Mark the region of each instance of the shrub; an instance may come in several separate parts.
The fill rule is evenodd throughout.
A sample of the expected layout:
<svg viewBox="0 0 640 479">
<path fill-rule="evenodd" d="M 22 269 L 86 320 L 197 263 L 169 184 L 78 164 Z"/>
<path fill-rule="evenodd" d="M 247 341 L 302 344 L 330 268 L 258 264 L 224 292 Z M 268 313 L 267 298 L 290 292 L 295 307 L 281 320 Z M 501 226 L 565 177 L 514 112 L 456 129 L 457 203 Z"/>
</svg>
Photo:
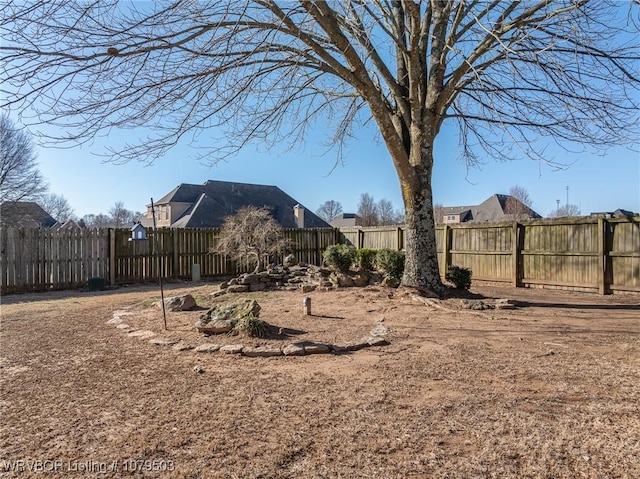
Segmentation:
<svg viewBox="0 0 640 479">
<path fill-rule="evenodd" d="M 332 267 L 340 271 L 344 272 L 348 271 L 355 260 L 356 254 L 356 249 L 353 245 L 339 244 L 330 246 L 326 249 L 323 255 L 324 260 L 328 266 Z"/>
<path fill-rule="evenodd" d="M 357 250 L 355 259 L 357 265 L 361 268 L 365 270 L 374 270 L 375 262 L 377 251 L 372 249 L 363 248 Z"/>
<path fill-rule="evenodd" d="M 447 268 L 445 279 L 453 284 L 456 288 L 468 290 L 471 285 L 472 271 L 468 268 L 452 265 Z"/>
<path fill-rule="evenodd" d="M 404 272 L 405 256 L 404 252 L 388 249 L 382 249 L 377 252 L 376 261 L 378 269 L 379 269 L 388 275 L 399 280 Z"/>
<path fill-rule="evenodd" d="M 232 332 L 235 335 L 244 335 L 254 337 L 264 337 L 267 332 L 267 326 L 265 322 L 254 315 L 249 313 L 235 321 Z"/>
</svg>

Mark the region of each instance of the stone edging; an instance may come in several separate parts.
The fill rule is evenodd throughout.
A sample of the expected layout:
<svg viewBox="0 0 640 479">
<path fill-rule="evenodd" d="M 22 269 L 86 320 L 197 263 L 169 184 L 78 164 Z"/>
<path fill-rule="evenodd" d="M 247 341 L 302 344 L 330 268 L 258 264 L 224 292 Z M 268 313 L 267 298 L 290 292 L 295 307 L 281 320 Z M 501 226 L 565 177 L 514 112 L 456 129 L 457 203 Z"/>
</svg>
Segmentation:
<svg viewBox="0 0 640 479">
<path fill-rule="evenodd" d="M 280 348 L 268 346 L 251 347 L 240 344 L 222 345 L 211 343 L 204 343 L 196 347 L 183 343 L 178 339 L 156 337 L 156 333 L 150 330 L 136 330 L 122 320 L 122 316 L 130 315 L 134 313 L 124 310 L 113 311 L 113 316 L 107 323 L 126 333 L 130 337 L 145 340 L 154 345 L 169 347 L 177 351 L 193 351 L 199 353 L 212 353 L 217 352 L 253 357 L 300 356 L 319 354 L 336 354 L 355 351 L 374 346 L 382 346 L 390 344 L 386 337 L 390 331 L 382 322 L 378 323 L 368 336 L 356 341 L 336 344 L 328 344 L 309 341 L 296 342 Z"/>
</svg>

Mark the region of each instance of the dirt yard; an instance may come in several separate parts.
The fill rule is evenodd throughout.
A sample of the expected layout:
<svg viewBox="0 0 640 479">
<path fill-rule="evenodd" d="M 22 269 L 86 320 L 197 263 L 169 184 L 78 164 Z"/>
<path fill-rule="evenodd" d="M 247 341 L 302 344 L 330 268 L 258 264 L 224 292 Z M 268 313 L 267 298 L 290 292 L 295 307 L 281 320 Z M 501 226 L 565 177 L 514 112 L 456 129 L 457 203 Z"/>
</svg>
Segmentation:
<svg viewBox="0 0 640 479">
<path fill-rule="evenodd" d="M 304 317 L 301 292 L 266 292 L 246 294 L 262 306 L 261 318 L 287 332 L 276 339 L 258 340 L 228 336 L 203 338 L 193 326 L 202 311 L 168 313 L 169 332 L 163 331 L 161 312 L 150 303 L 159 297 L 158 287 L 136 287 L 96 293 L 72 292 L 3 296 L 0 344 L 0 477 L 346 478 L 640 478 L 640 309 L 638 296 L 601 296 L 503 288 L 474 288 L 473 292 L 489 298 L 516 299 L 517 309 L 474 311 L 460 309 L 461 301 L 452 299 L 429 305 L 382 288 L 349 289 L 311 293 L 313 317 Z M 189 348 L 213 341 L 221 344 L 282 345 L 298 341 L 346 342 L 360 338 L 381 322 L 388 327 L 390 344 L 348 353 L 289 357 L 251 358 L 219 352 L 201 353 Z M 214 284 L 183 285 L 169 285 L 165 294 L 192 293 L 201 306 L 210 306 Z M 156 339 L 179 340 L 179 347 L 150 344 L 148 338 L 133 336 L 131 330 L 153 330 Z M 114 311 L 131 329 L 116 328 Z"/>
</svg>

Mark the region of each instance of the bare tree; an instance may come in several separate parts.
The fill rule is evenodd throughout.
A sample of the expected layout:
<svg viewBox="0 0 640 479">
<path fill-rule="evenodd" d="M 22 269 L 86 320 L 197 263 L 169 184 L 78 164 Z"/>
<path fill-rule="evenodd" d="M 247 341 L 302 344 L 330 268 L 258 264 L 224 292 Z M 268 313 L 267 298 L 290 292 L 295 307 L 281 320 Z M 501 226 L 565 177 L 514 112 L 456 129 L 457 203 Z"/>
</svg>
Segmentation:
<svg viewBox="0 0 640 479">
<path fill-rule="evenodd" d="M 212 252 L 223 254 L 237 261 L 244 260 L 256 265 L 255 272 L 263 271 L 265 262 L 268 258 L 275 254 L 284 252 L 289 247 L 289 241 L 284 238 L 282 228 L 266 208 L 257 208 L 253 206 L 239 208 L 235 215 L 226 218 L 220 232 L 219 242 Z"/>
<path fill-rule="evenodd" d="M 0 203 L 25 200 L 33 200 L 46 191 L 47 184 L 37 167 L 37 156 L 34 145 L 29 135 L 15 126 L 7 114 L 1 114 L 0 119 Z"/>
<path fill-rule="evenodd" d="M 141 144 L 114 145 L 113 161 L 141 158 L 151 162 L 181 140 L 195 142 L 203 131 L 222 131 L 223 148 L 212 157 L 220 159 L 254 140 L 269 145 L 298 145 L 314 120 L 327 119 L 334 128 L 331 141 L 338 146 L 352 135 L 352 129 L 370 120 L 375 123 L 399 176 L 406 217 L 404 286 L 442 290 L 438 266 L 431 181 L 436 138 L 446 125 L 458 126 L 462 157 L 471 165 L 480 162 L 482 152 L 501 160 L 528 157 L 545 162 L 545 138 L 568 148 L 583 145 L 598 149 L 636 142 L 640 134 L 638 3 L 613 0 L 449 1 L 369 0 L 322 1 L 218 0 L 131 3 L 106 0 L 87 2 L 41 0 L 32 2 L 5 2 L 2 19 L 2 107 L 19 109 L 36 116 L 36 121 L 64 125 L 65 139 L 75 145 L 109 129 L 143 127 Z"/>
<path fill-rule="evenodd" d="M 509 191 L 509 196 L 506 200 L 505 205 L 505 214 L 509 215 L 514 219 L 520 219 L 529 218 L 531 214 L 532 201 L 528 192 L 525 188 L 519 185 L 513 185 Z"/>
<path fill-rule="evenodd" d="M 367 193 L 363 193 L 360 197 L 357 210 L 357 214 L 361 219 L 361 226 L 376 226 L 379 224 L 378 213 L 378 207 L 373 197 Z"/>
<path fill-rule="evenodd" d="M 110 222 L 110 226 L 117 228 L 120 228 L 132 226 L 135 219 L 139 214 L 125 208 L 123 201 L 117 201 L 114 205 L 109 211 Z"/>
<path fill-rule="evenodd" d="M 391 201 L 386 199 L 382 199 L 378 201 L 376 206 L 377 210 L 377 217 L 379 225 L 390 225 L 402 223 L 404 218 L 403 213 L 395 209 Z"/>
<path fill-rule="evenodd" d="M 38 204 L 50 215 L 59 222 L 63 223 L 68 220 L 75 218 L 74 211 L 66 198 L 62 195 L 52 194 L 43 195 L 38 201 Z"/>
<path fill-rule="evenodd" d="M 444 206 L 440 203 L 435 203 L 433 207 L 434 209 L 434 220 L 436 225 L 443 224 L 444 222 Z"/>
<path fill-rule="evenodd" d="M 100 213 L 96 215 L 94 214 L 89 214 L 85 215 L 80 219 L 79 224 L 81 227 L 92 228 L 107 228 L 113 226 L 112 219 L 110 216 Z"/>
<path fill-rule="evenodd" d="M 581 213 L 580 209 L 577 205 L 569 203 L 559 207 L 555 210 L 551 212 L 549 216 L 553 218 L 567 217 L 574 216 L 580 216 Z"/>
<path fill-rule="evenodd" d="M 328 200 L 320 206 L 316 212 L 317 215 L 328 223 L 329 223 L 340 215 L 343 211 L 341 203 L 337 201 L 333 200 Z"/>
</svg>

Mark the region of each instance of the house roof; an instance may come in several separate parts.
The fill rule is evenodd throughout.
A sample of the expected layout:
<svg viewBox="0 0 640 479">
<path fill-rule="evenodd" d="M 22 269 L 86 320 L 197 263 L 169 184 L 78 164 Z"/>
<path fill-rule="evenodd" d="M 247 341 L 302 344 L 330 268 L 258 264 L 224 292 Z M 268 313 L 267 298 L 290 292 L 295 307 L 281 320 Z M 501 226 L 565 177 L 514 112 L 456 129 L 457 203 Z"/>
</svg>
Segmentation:
<svg viewBox="0 0 640 479">
<path fill-rule="evenodd" d="M 35 202 L 5 202 L 0 205 L 0 223 L 5 227 L 42 228 L 49 228 L 54 226 L 57 222 Z"/>
<path fill-rule="evenodd" d="M 501 221 L 510 218 L 510 214 L 507 210 L 507 205 L 509 201 L 517 203 L 518 211 L 531 218 L 541 218 L 541 216 L 533 210 L 522 203 L 517 199 L 509 195 L 498 194 L 494 194 L 478 205 L 474 206 L 463 206 L 443 207 L 442 210 L 443 215 L 461 214 L 461 221 Z"/>
<path fill-rule="evenodd" d="M 209 180 L 202 185 L 188 184 L 181 184 L 157 201 L 156 205 L 164 205 L 170 203 L 189 203 L 190 205 L 177 220 L 172 223 L 171 227 L 221 227 L 226 217 L 235 214 L 238 209 L 246 206 L 265 207 L 269 209 L 273 217 L 283 228 L 296 228 L 297 224 L 294 216 L 293 209 L 299 202 L 275 186 Z M 305 209 L 304 216 L 304 228 L 316 228 L 329 227 L 329 225 L 310 210 Z"/>
</svg>

